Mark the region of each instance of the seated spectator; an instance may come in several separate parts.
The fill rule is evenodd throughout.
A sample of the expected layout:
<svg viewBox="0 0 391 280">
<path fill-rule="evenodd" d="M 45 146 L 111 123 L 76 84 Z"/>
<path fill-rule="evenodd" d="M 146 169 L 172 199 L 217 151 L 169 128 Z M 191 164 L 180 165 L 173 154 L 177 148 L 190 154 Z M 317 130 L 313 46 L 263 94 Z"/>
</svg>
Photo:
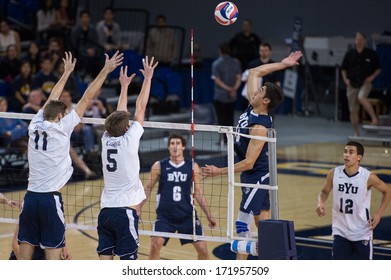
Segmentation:
<svg viewBox="0 0 391 280">
<path fill-rule="evenodd" d="M 41 58 L 40 55 L 40 50 L 37 42 L 33 41 L 28 45 L 28 48 L 27 53 L 22 56 L 21 61 L 26 60 L 30 62 L 32 71 L 31 71 L 34 76 L 40 69 Z"/>
<path fill-rule="evenodd" d="M 19 54 L 15 45 L 9 45 L 6 50 L 6 55 L 4 58 L 0 60 L 0 79 L 1 79 L 7 82 L 12 82 L 15 77 L 19 74 L 20 68 Z"/>
<path fill-rule="evenodd" d="M 82 143 L 85 149 L 87 154 L 93 152 L 94 150 L 95 140 L 94 133 L 93 129 L 91 125 L 87 124 L 79 123 L 74 129 L 71 138 L 71 142 L 73 145 Z M 64 102 L 66 104 L 67 108 L 66 113 L 70 112 L 76 105 L 76 104 L 72 102 L 71 92 L 64 90 L 60 97 L 60 100 Z"/>
<path fill-rule="evenodd" d="M 37 22 L 38 39 L 41 44 L 47 45 L 50 38 L 54 36 L 59 35 L 59 31 L 58 30 L 59 24 L 56 19 L 56 12 L 53 0 L 42 0 L 41 7 L 36 14 Z"/>
<path fill-rule="evenodd" d="M 42 52 L 41 55 L 41 57 L 49 57 L 51 61 L 53 69 L 56 69 L 59 62 L 62 61 L 62 55 L 64 52 L 61 41 L 60 39 L 56 37 L 51 37 L 53 38 L 50 38 L 47 50 Z"/>
<path fill-rule="evenodd" d="M 8 22 L 6 20 L 2 20 L 1 22 L 0 20 L 0 56 L 5 56 L 7 47 L 11 45 L 15 45 L 18 53 L 21 53 L 21 50 L 20 37 L 18 32 L 14 30 L 10 29 Z"/>
<path fill-rule="evenodd" d="M 177 36 L 172 28 L 168 26 L 166 17 L 163 15 L 158 15 L 155 20 L 155 26 L 148 31 L 147 40 L 146 54 L 151 56 L 153 55 L 159 62 L 159 66 L 155 72 L 151 89 L 150 103 L 154 114 L 166 114 L 180 111 L 180 95 L 182 86 L 181 83 L 181 79 L 178 73 L 172 69 L 173 65 L 179 62 L 178 49 L 179 49 Z"/>
<path fill-rule="evenodd" d="M 99 97 L 101 90 L 100 88 L 95 98 L 90 101 L 90 104 L 85 113 L 86 118 L 87 117 L 96 118 L 105 118 L 113 111 L 109 109 L 105 100 Z M 98 139 L 98 143 L 99 143 L 104 131 L 104 125 L 96 124 L 94 124 L 93 127 L 95 135 L 95 138 Z"/>
<path fill-rule="evenodd" d="M 153 55 L 158 62 L 159 60 L 159 67 L 166 66 L 170 66 L 175 63 L 179 63 L 176 60 L 178 56 L 178 42 L 174 30 L 170 27 L 168 25 L 166 17 L 163 15 L 158 15 L 155 20 L 155 26 L 149 29 L 147 39 L 146 54 L 151 56 Z"/>
<path fill-rule="evenodd" d="M 33 80 L 33 89 L 35 89 L 40 88 L 42 91 L 44 95 L 45 100 L 46 100 L 57 81 L 58 80 L 53 70 L 53 66 L 51 62 L 50 57 L 47 56 L 42 59 L 40 71 L 36 74 Z"/>
<path fill-rule="evenodd" d="M 24 152 L 27 148 L 27 123 L 20 119 L 0 118 L 0 141 L 2 147 L 12 147 L 23 148 Z M 8 102 L 6 98 L 0 96 L 0 112 L 8 112 Z"/>
<path fill-rule="evenodd" d="M 70 45 L 68 41 L 70 37 L 70 34 L 71 30 L 75 23 L 73 15 L 72 16 L 69 0 L 60 0 L 59 7 L 56 11 L 56 21 L 59 23 L 61 35 L 61 38 L 64 38 L 64 44 L 66 48 L 64 49 L 70 49 Z"/>
<path fill-rule="evenodd" d="M 43 95 L 40 89 L 35 89 L 37 90 L 32 90 L 28 96 L 28 98 L 27 103 L 23 106 L 22 111 L 24 113 L 36 114 L 41 108 L 43 105 L 44 104 Z"/>
<path fill-rule="evenodd" d="M 33 81 L 31 70 L 31 65 L 29 61 L 26 60 L 21 62 L 20 71 L 19 75 L 15 77 L 15 78 L 12 82 L 12 87 L 14 95 L 10 100 L 14 111 L 21 112 L 23 106 L 28 102 L 28 98 L 30 93 L 32 89 Z"/>
<path fill-rule="evenodd" d="M 96 28 L 98 33 L 100 45 L 104 47 L 105 51 L 108 51 L 121 49 L 121 36 L 120 32 L 121 32 L 119 24 L 113 20 L 114 16 L 114 10 L 110 7 L 106 7 L 103 12 L 103 20 L 97 23 Z"/>
<path fill-rule="evenodd" d="M 82 78 L 84 80 L 89 80 L 96 77 L 100 70 L 103 60 L 102 48 L 99 44 L 99 39 L 98 34 L 94 26 L 90 24 L 90 13 L 84 10 L 80 12 L 80 17 L 79 24 L 74 27 L 71 33 L 71 41 L 75 56 L 78 60 L 76 67 L 78 67 L 78 73 Z"/>
</svg>

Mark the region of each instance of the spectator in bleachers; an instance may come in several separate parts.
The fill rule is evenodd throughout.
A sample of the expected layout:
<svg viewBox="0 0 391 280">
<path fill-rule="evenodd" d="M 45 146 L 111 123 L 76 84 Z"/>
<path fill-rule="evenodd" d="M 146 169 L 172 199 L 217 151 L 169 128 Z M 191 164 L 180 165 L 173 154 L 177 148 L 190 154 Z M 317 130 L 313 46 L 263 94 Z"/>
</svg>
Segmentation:
<svg viewBox="0 0 391 280">
<path fill-rule="evenodd" d="M 84 10 L 80 12 L 80 16 L 79 25 L 76 25 L 72 30 L 71 35 L 71 39 L 72 47 L 74 50 L 75 56 L 78 60 L 78 74 L 81 76 L 83 80 L 89 80 L 97 76 L 101 68 L 103 55 L 102 54 L 103 49 L 99 44 L 99 39 L 98 34 L 94 26 L 90 24 L 91 19 L 88 11 Z"/>
<path fill-rule="evenodd" d="M 14 147 L 27 148 L 27 143 L 26 139 L 27 135 L 27 124 L 23 120 L 19 119 L 4 118 L 0 118 L 0 139 L 2 147 Z M 0 96 L 0 112 L 8 112 L 8 102 L 6 98 Z"/>
<path fill-rule="evenodd" d="M 29 61 L 25 60 L 21 62 L 20 72 L 15 78 L 12 82 L 12 86 L 13 94 L 12 98 L 10 99 L 13 106 L 14 111 L 21 112 L 23 106 L 27 103 L 29 95 L 32 89 L 33 82 L 33 78 L 31 70 L 31 65 Z"/>
<path fill-rule="evenodd" d="M 39 47 L 37 42 L 33 41 L 29 43 L 27 53 L 22 56 L 21 60 L 27 60 L 30 62 L 31 66 L 32 74 L 35 75 L 40 69 L 41 58 L 40 57 L 40 52 Z"/>
<path fill-rule="evenodd" d="M 51 37 L 49 41 L 47 50 L 41 53 L 41 57 L 45 57 L 46 56 L 50 57 L 53 69 L 56 69 L 59 62 L 62 61 L 61 57 L 64 52 L 62 44 L 62 42 L 59 38 L 55 37 Z"/>
<path fill-rule="evenodd" d="M 78 82 L 76 77 L 72 72 L 65 85 L 64 90 L 66 90 L 70 92 L 72 97 L 72 102 L 73 102 L 77 103 L 79 100 L 81 96 L 80 97 L 80 92 Z M 60 77 L 61 77 L 64 71 L 64 62 L 61 60 L 60 59 L 55 70 L 57 76 Z"/>
<path fill-rule="evenodd" d="M 51 62 L 50 57 L 46 56 L 47 57 L 42 58 L 40 71 L 35 75 L 33 82 L 33 89 L 35 89 L 40 88 L 42 91 L 44 95 L 45 100 L 49 95 L 57 81 L 58 80 L 53 70 L 53 67 Z"/>
<path fill-rule="evenodd" d="M 53 0 L 41 0 L 41 6 L 36 15 L 37 21 L 37 29 L 39 42 L 44 45 L 47 45 L 49 40 L 53 36 L 58 35 L 59 24 L 56 19 L 56 12 Z"/>
<path fill-rule="evenodd" d="M 258 57 L 258 48 L 261 42 L 260 37 L 252 31 L 252 22 L 248 19 L 244 19 L 242 25 L 242 31 L 236 34 L 230 41 L 231 54 L 241 62 L 242 72 L 247 68 L 249 62 L 254 59 Z"/>
<path fill-rule="evenodd" d="M 83 144 L 87 154 L 93 151 L 94 149 L 95 141 L 94 132 L 92 127 L 90 124 L 86 124 L 80 123 L 74 129 L 71 138 L 71 142 L 73 145 L 78 144 Z M 76 105 L 77 104 L 72 102 L 72 97 L 70 92 L 64 89 L 63 93 L 61 94 L 60 99 L 62 101 L 66 104 L 67 108 L 66 113 L 70 112 Z"/>
<path fill-rule="evenodd" d="M 166 114 L 179 112 L 180 106 L 181 80 L 179 74 L 171 68 L 177 63 L 179 63 L 179 57 L 178 55 L 179 43 L 174 29 L 168 25 L 166 17 L 163 15 L 158 15 L 155 20 L 155 26 L 149 29 L 147 37 L 147 41 L 146 54 L 151 56 L 153 55 L 159 62 L 159 66 L 156 70 L 154 75 L 153 82 L 151 87 L 150 102 L 154 114 Z"/>
<path fill-rule="evenodd" d="M 61 37 L 64 38 L 64 44 L 66 48 L 64 49 L 70 49 L 70 43 L 69 45 L 70 34 L 71 30 L 74 25 L 75 21 L 73 15 L 72 16 L 69 0 L 60 0 L 59 7 L 56 11 L 56 19 L 60 26 Z"/>
<path fill-rule="evenodd" d="M 27 103 L 23 106 L 22 111 L 24 113 L 36 114 L 41 108 L 44 104 L 43 95 L 41 90 L 40 89 L 36 89 L 31 91 L 28 97 Z"/>
<path fill-rule="evenodd" d="M 0 60 L 0 79 L 1 79 L 7 82 L 12 82 L 15 77 L 19 74 L 20 68 L 19 54 L 15 45 L 9 45 L 6 50 L 6 56 Z"/>
<path fill-rule="evenodd" d="M 120 25 L 114 21 L 114 10 L 110 7 L 106 7 L 103 12 L 103 20 L 99 21 L 96 26 L 96 29 L 98 33 L 100 45 L 104 47 L 105 51 L 117 50 L 122 48 L 121 43 L 121 33 Z"/>
<path fill-rule="evenodd" d="M 1 22 L 0 20 L 0 56 L 5 56 L 7 47 L 11 45 L 15 45 L 17 49 L 18 53 L 21 53 L 21 46 L 19 33 L 16 31 L 11 29 L 7 21 L 6 20 L 2 20 Z"/>
<path fill-rule="evenodd" d="M 178 42 L 174 30 L 170 27 L 168 25 L 166 17 L 163 15 L 158 15 L 155 20 L 155 26 L 151 28 L 148 32 L 147 38 L 146 55 L 153 55 L 159 62 L 159 67 L 166 66 L 170 66 L 174 63 L 177 63 L 176 59 L 178 55 Z"/>
<path fill-rule="evenodd" d="M 105 100 L 105 99 L 99 97 L 101 92 L 101 89 L 98 90 L 100 91 L 96 94 L 95 98 L 90 101 L 90 104 L 85 113 L 86 118 L 87 117 L 96 118 L 105 118 L 113 111 L 111 107 L 109 107 Z M 104 125 L 96 124 L 95 124 L 93 126 L 95 137 L 95 138 L 100 140 L 98 142 L 99 144 L 104 131 Z"/>
</svg>

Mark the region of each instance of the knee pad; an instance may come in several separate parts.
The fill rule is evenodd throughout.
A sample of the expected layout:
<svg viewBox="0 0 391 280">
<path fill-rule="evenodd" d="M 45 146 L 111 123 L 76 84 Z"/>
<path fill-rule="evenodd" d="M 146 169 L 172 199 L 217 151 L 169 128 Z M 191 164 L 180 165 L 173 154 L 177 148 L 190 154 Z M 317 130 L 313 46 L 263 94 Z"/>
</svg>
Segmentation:
<svg viewBox="0 0 391 280">
<path fill-rule="evenodd" d="M 236 223 L 236 232 L 239 236 L 244 237 L 250 237 L 250 233 L 249 226 L 251 221 L 251 217 L 252 215 L 248 213 L 246 213 L 239 211 L 239 213 L 235 225 Z"/>
</svg>

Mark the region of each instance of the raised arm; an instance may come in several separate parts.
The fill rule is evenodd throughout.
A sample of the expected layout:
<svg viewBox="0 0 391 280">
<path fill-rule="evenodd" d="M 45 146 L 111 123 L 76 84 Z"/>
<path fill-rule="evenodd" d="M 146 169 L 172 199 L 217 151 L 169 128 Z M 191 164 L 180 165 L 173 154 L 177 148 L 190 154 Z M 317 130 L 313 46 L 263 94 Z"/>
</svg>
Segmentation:
<svg viewBox="0 0 391 280">
<path fill-rule="evenodd" d="M 117 111 L 127 111 L 128 93 L 128 87 L 135 75 L 136 74 L 132 74 L 132 75 L 128 77 L 127 74 L 128 68 L 126 65 L 125 70 L 122 66 L 121 68 L 119 80 L 121 85 L 121 90 L 117 106 Z"/>
<path fill-rule="evenodd" d="M 153 76 L 154 70 L 158 64 L 158 61 L 154 64 L 154 57 L 151 58 L 151 61 L 148 60 L 148 56 L 147 55 L 143 61 L 143 68 L 145 69 L 139 70 L 143 73 L 144 79 L 140 93 L 136 101 L 136 107 L 135 111 L 134 120 L 137 121 L 143 126 L 144 122 L 146 106 L 147 106 L 150 93 L 151 83 L 152 78 Z"/>
<path fill-rule="evenodd" d="M 247 87 L 247 94 L 248 100 L 251 100 L 253 93 L 258 90 L 258 79 L 264 76 L 273 72 L 281 70 L 298 65 L 299 65 L 298 61 L 302 56 L 301 51 L 294 51 L 289 56 L 285 58 L 280 62 L 266 64 L 250 69 L 248 78 Z"/>
<path fill-rule="evenodd" d="M 94 80 L 88 87 L 82 97 L 80 101 L 76 104 L 75 110 L 81 119 L 82 118 L 86 110 L 89 105 L 91 100 L 95 97 L 99 90 L 102 86 L 108 75 L 110 73 L 117 67 L 122 64 L 123 57 L 123 53 L 119 53 L 118 51 L 110 58 L 106 53 L 105 56 L 106 58 L 104 66 L 100 72 Z"/>
<path fill-rule="evenodd" d="M 61 77 L 54 87 L 53 88 L 47 100 L 42 108 L 43 110 L 50 100 L 58 100 L 63 91 L 63 90 L 68 79 L 71 74 L 74 70 L 76 63 L 76 58 L 73 58 L 71 52 L 65 52 L 65 58 L 62 59 L 64 63 L 64 71 Z"/>
</svg>

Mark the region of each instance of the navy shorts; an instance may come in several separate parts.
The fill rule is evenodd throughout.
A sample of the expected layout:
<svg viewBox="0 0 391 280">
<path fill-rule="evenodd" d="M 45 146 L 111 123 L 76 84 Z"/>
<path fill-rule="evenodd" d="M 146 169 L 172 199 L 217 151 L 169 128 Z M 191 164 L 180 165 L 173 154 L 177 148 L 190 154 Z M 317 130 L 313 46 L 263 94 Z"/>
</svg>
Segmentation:
<svg viewBox="0 0 391 280">
<path fill-rule="evenodd" d="M 373 255 L 373 245 L 371 239 L 367 240 L 351 241 L 339 235 L 334 236 L 333 244 L 332 259 L 335 260 L 356 260 L 354 259 L 363 260 L 371 260 Z"/>
<path fill-rule="evenodd" d="M 246 187 L 242 187 L 242 199 L 240 205 L 240 211 L 247 213 L 251 213 L 254 215 L 259 215 L 262 210 L 270 210 L 270 201 L 269 190 L 261 189 Z M 255 175 L 241 174 L 241 182 L 248 184 L 262 184 L 269 185 L 269 176 L 268 171 L 264 173 L 259 173 Z"/>
<path fill-rule="evenodd" d="M 44 249 L 47 248 L 63 248 L 65 245 L 65 223 L 63 205 L 61 193 L 57 192 L 45 193 L 39 193 L 27 191 L 23 202 L 22 211 L 19 220 L 18 242 L 25 242 L 35 246 L 39 246 Z"/>
<path fill-rule="evenodd" d="M 173 233 L 177 232 L 180 234 L 193 234 L 193 222 L 192 218 L 190 218 L 182 220 L 176 220 L 175 223 L 170 222 L 170 220 L 166 218 L 162 217 L 159 216 L 155 223 L 154 227 L 154 231 L 159 232 L 164 232 Z M 203 235 L 203 231 L 200 220 L 199 220 L 197 216 L 196 215 L 195 225 L 196 231 L 196 235 L 200 235 L 201 236 Z M 181 246 L 182 245 L 190 243 L 194 243 L 194 240 L 186 239 L 180 239 Z M 164 237 L 163 238 L 165 239 L 164 246 L 166 245 L 169 239 L 170 238 Z"/>
<path fill-rule="evenodd" d="M 137 253 L 139 245 L 138 230 L 138 223 L 139 217 L 134 209 L 123 207 L 118 208 L 103 208 L 100 212 L 98 218 L 98 225 L 97 229 L 99 238 L 97 252 L 100 255 L 108 255 L 110 256 L 115 255 L 119 256 L 121 260 L 137 260 Z"/>
</svg>

